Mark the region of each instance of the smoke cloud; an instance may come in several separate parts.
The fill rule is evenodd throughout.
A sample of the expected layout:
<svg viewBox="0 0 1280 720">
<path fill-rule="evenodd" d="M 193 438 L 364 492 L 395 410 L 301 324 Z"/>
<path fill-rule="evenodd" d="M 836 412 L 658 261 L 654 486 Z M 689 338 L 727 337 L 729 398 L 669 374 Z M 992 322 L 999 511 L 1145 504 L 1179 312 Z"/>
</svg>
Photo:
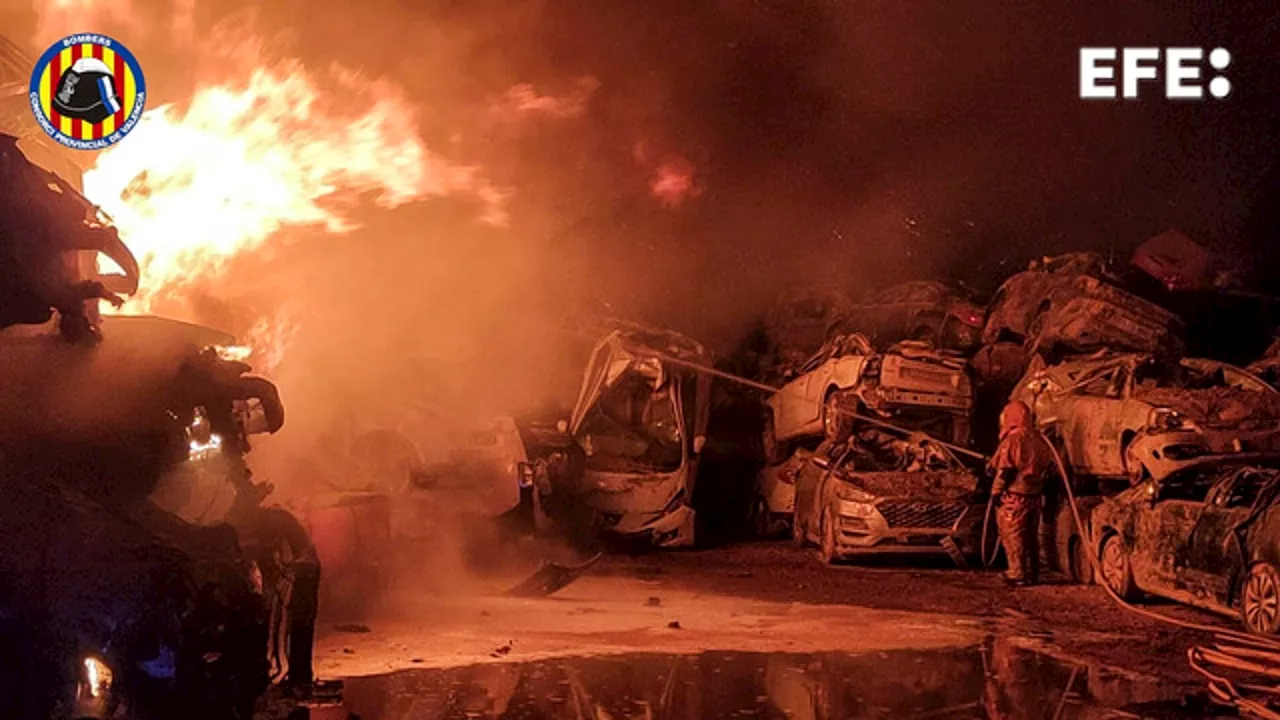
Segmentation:
<svg viewBox="0 0 1280 720">
<path fill-rule="evenodd" d="M 1060 3 L 850 3 L 831 0 L 658 0 L 594 3 L 561 0 L 307 3 L 290 0 L 250 13 L 239 3 L 133 1 L 131 5 L 79 1 L 71 15 L 64 4 L 23 21 L 40 44 L 84 26 L 118 34 L 141 57 L 158 102 L 186 103 L 198 86 L 236 75 L 234 44 L 254 38 L 264 53 L 296 58 L 308 68 L 347 67 L 394 84 L 413 101 L 425 144 L 455 162 L 477 165 L 499 188 L 508 188 L 506 228 L 484 226 L 475 198 L 433 198 L 387 211 L 370 205 L 357 213 L 361 229 L 341 237 L 306 228 L 284 229 L 253 255 L 234 258 L 219 281 L 176 312 L 243 330 L 287 306 L 299 329 L 275 372 L 291 410 L 287 432 L 262 444 L 281 469 L 337 425 L 378 424 L 402 411 L 405 397 L 424 398 L 438 429 L 458 418 L 569 402 L 590 340 L 561 332 L 586 313 L 628 316 L 682 330 L 726 351 L 779 291 L 794 284 L 836 285 L 855 293 L 896 280 L 948 276 L 988 288 L 1038 254 L 1085 248 L 1121 254 L 1156 232 L 1175 225 L 1220 253 L 1245 254 L 1277 225 L 1258 211 L 1265 173 L 1275 166 L 1275 46 L 1280 9 L 1271 4 L 1197 10 L 1139 3 L 1084 10 Z M 1229 46 L 1236 60 L 1230 101 L 1200 104 L 1080 102 L 1076 84 L 1080 45 Z M 208 37 L 224 47 L 193 54 L 187 39 Z"/>
</svg>

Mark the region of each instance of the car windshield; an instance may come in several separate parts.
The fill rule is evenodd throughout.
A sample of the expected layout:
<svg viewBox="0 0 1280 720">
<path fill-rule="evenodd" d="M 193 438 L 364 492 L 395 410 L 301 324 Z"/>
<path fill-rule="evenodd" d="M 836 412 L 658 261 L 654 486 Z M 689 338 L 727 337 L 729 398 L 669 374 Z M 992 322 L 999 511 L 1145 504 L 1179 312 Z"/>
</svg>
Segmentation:
<svg viewBox="0 0 1280 720">
<path fill-rule="evenodd" d="M 1134 387 L 1139 390 L 1170 389 L 1204 389 L 1229 386 L 1224 371 L 1220 366 L 1208 372 L 1176 362 L 1151 359 L 1135 367 L 1133 375 Z"/>
<path fill-rule="evenodd" d="M 679 469 L 683 461 L 681 438 L 678 420 L 678 408 L 671 382 L 655 391 L 644 377 L 632 374 L 606 391 L 586 415 L 579 433 L 587 457 L 586 466 L 590 469 L 612 472 L 672 472 Z"/>
</svg>

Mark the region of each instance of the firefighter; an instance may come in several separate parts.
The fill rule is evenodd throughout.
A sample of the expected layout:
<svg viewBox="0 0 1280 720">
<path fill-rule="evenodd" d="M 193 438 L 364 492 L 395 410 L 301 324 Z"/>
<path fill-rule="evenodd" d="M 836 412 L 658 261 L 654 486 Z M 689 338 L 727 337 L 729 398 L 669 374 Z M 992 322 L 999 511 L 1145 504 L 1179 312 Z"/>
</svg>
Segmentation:
<svg viewBox="0 0 1280 720">
<path fill-rule="evenodd" d="M 1023 402 L 1010 402 L 1003 410 L 1000 417 L 1000 443 L 990 465 L 995 474 L 991 492 L 998 502 L 997 525 L 1008 564 L 1006 580 L 1012 586 L 1034 585 L 1038 579 L 1040 556 L 1038 548 L 1038 535 L 1045 485 L 1053 465 L 1052 454 L 1047 439 L 1033 426 L 1030 408 Z"/>
</svg>

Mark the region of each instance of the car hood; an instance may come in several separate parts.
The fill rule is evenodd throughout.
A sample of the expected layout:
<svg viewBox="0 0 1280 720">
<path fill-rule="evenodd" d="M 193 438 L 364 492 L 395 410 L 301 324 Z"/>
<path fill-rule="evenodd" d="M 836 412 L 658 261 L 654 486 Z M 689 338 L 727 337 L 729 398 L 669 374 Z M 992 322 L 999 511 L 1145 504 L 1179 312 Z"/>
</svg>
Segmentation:
<svg viewBox="0 0 1280 720">
<path fill-rule="evenodd" d="M 961 471 L 929 471 L 925 472 L 863 472 L 841 473 L 842 480 L 870 494 L 885 498 L 899 498 L 925 500 L 952 500 L 966 497 L 977 491 L 978 479 L 972 473 Z"/>
<path fill-rule="evenodd" d="M 1205 428 L 1227 428 L 1248 430 L 1272 428 L 1280 428 L 1280 394 L 1257 392 L 1232 388 L 1211 388 L 1207 389 L 1153 389 L 1137 393 L 1136 397 L 1153 406 L 1171 408 Z"/>
</svg>

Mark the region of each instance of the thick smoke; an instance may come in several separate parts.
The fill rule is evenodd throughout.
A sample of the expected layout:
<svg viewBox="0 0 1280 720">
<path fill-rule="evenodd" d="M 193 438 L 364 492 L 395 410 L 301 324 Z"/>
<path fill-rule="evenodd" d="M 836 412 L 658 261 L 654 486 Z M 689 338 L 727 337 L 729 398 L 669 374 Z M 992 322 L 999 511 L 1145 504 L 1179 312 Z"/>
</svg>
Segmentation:
<svg viewBox="0 0 1280 720">
<path fill-rule="evenodd" d="M 675 328 L 727 350 L 780 289 L 796 284 L 837 284 L 855 293 L 897 280 L 943 276 L 989 287 L 1036 255 L 1083 247 L 1122 255 L 1143 239 L 1172 225 L 1228 255 L 1276 227 L 1254 208 L 1264 171 L 1275 164 L 1274 111 L 1278 7 L 1174 10 L 1164 4 L 1125 4 L 1087 10 L 1060 3 L 855 3 L 826 0 L 635 1 L 599 3 L 547 0 L 279 2 L 248 16 L 234 3 L 188 5 L 176 27 L 162 0 L 134 0 L 131 15 L 57 16 L 6 15 L 33 28 L 41 44 L 98 16 L 103 31 L 120 33 L 143 59 L 157 102 L 182 102 L 199 82 L 232 74 L 225 54 L 190 53 L 186 37 L 260 38 L 263 48 L 320 69 L 336 63 L 397 82 L 416 103 L 427 146 L 459 161 L 479 164 L 499 187 L 511 188 L 508 228 L 485 227 L 474 202 L 438 198 L 390 211 L 367 210 L 362 230 L 340 238 L 302 229 L 283 232 L 268 249 L 239 261 L 190 313 L 241 324 L 288 305 L 300 331 L 276 373 L 290 408 L 289 429 L 260 453 L 285 468 L 335 426 L 393 419 L 410 398 L 424 402 L 441 434 L 453 419 L 569 402 L 589 339 L 562 330 L 593 314 L 623 315 Z M 1156 96 L 1138 103 L 1083 103 L 1077 97 L 1077 58 L 1080 45 L 1228 46 L 1235 92 L 1227 102 L 1175 106 Z M 253 33 L 213 33 L 240 22 Z"/>
</svg>

